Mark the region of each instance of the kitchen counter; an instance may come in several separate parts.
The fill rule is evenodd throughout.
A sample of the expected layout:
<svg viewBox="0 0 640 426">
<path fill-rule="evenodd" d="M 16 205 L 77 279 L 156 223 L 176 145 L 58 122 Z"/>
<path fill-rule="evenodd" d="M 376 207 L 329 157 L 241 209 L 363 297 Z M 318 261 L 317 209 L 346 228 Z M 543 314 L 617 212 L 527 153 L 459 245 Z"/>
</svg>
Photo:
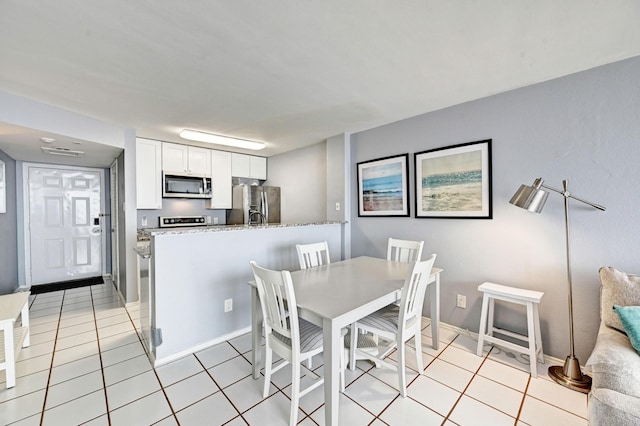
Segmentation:
<svg viewBox="0 0 640 426">
<path fill-rule="evenodd" d="M 144 233 L 149 236 L 150 242 L 139 242 L 135 248 L 141 265 L 149 265 L 147 281 L 141 269 L 140 302 L 140 323 L 144 342 L 154 366 L 162 365 L 250 331 L 251 305 L 251 293 L 247 282 L 253 279 L 249 263 L 252 259 L 262 266 L 278 270 L 298 270 L 299 264 L 295 245 L 327 240 L 332 262 L 344 259 L 343 239 L 345 222 L 336 222 L 250 225 L 222 225 L 176 228 L 146 228 Z M 151 257 L 145 258 L 147 249 Z"/>
<path fill-rule="evenodd" d="M 145 258 L 149 258 L 151 255 L 150 240 L 141 240 L 143 241 L 138 241 L 134 247 L 134 250 L 140 257 Z"/>
<path fill-rule="evenodd" d="M 213 225 L 189 227 L 167 228 L 141 228 L 140 231 L 148 236 L 169 235 L 191 234 L 196 233 L 219 232 L 245 230 L 268 229 L 278 228 L 297 227 L 344 224 L 346 222 L 332 221 L 325 221 L 327 222 L 305 223 L 283 224 L 262 224 L 248 225 L 244 224 L 240 225 Z"/>
</svg>

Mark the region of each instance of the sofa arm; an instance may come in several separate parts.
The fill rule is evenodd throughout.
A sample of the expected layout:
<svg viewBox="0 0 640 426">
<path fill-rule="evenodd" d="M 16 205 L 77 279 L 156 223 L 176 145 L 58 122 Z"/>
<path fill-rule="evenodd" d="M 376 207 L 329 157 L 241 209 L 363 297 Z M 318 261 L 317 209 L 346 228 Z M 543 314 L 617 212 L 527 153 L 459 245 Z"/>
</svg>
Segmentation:
<svg viewBox="0 0 640 426">
<path fill-rule="evenodd" d="M 603 388 L 593 390 L 589 395 L 589 424 L 596 426 L 613 426 L 640 425 L 640 399 L 611 390 Z"/>
</svg>

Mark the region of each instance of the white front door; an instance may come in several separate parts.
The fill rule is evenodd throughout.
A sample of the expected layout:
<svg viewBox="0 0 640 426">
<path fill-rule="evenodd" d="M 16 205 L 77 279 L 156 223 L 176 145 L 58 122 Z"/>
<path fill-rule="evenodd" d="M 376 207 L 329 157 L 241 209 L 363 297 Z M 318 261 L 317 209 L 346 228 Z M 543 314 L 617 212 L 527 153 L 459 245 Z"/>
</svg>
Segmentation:
<svg viewBox="0 0 640 426">
<path fill-rule="evenodd" d="M 29 192 L 29 217 L 31 284 L 33 285 L 99 276 L 102 274 L 102 232 L 100 215 L 101 205 L 101 171 L 30 166 L 28 174 Z"/>
</svg>

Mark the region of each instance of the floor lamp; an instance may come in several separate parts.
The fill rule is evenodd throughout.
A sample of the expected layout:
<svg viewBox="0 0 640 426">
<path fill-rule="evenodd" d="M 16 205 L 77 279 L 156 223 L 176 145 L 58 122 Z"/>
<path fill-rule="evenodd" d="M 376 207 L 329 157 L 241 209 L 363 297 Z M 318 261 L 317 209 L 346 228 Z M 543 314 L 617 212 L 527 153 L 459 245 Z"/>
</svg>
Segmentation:
<svg viewBox="0 0 640 426">
<path fill-rule="evenodd" d="M 579 361 L 575 356 L 574 347 L 574 330 L 573 315 L 572 280 L 570 254 L 569 223 L 569 206 L 568 202 L 570 198 L 588 205 L 602 211 L 606 211 L 604 207 L 577 197 L 568 191 L 568 181 L 563 179 L 563 190 L 556 189 L 545 185 L 543 179 L 539 178 L 534 181 L 533 186 L 522 185 L 511 199 L 509 203 L 535 213 L 541 212 L 548 196 L 548 192 L 544 191 L 542 187 L 564 196 L 565 231 L 566 247 L 566 256 L 570 334 L 570 353 L 567 357 L 563 366 L 550 366 L 548 372 L 550 377 L 559 384 L 576 391 L 588 393 L 591 387 L 591 377 L 582 373 Z"/>
</svg>

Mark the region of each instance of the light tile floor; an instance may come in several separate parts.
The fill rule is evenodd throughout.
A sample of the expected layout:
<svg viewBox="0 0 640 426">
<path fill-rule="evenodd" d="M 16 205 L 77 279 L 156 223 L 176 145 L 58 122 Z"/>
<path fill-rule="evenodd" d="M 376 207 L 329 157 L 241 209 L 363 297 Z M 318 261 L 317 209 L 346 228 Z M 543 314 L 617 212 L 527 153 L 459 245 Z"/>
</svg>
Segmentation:
<svg viewBox="0 0 640 426">
<path fill-rule="evenodd" d="M 290 370 L 284 368 L 273 377 L 269 398 L 261 397 L 262 382 L 251 378 L 249 334 L 225 342 L 155 369 L 151 366 L 136 332 L 137 308 L 125 309 L 110 282 L 101 285 L 31 296 L 31 347 L 22 350 L 17 365 L 17 385 L 6 390 L 4 372 L 0 372 L 0 424 L 23 425 L 219 425 L 282 425 L 287 423 L 290 400 Z M 415 352 L 408 351 L 408 398 L 399 397 L 396 372 L 388 369 L 375 369 L 367 362 L 359 361 L 356 370 L 347 372 L 347 389 L 340 397 L 340 423 L 347 425 L 587 425 L 587 396 L 557 385 L 546 376 L 546 367 L 539 364 L 539 378 L 530 378 L 527 361 L 487 345 L 484 357 L 475 356 L 476 341 L 442 326 L 438 352 L 431 347 L 429 320 L 424 318 L 422 355 L 425 367 L 422 376 L 415 371 Z M 302 425 L 324 424 L 323 394 L 320 388 L 301 399 L 299 420 Z M 315 371 L 322 375 L 322 356 L 314 360 Z"/>
</svg>

